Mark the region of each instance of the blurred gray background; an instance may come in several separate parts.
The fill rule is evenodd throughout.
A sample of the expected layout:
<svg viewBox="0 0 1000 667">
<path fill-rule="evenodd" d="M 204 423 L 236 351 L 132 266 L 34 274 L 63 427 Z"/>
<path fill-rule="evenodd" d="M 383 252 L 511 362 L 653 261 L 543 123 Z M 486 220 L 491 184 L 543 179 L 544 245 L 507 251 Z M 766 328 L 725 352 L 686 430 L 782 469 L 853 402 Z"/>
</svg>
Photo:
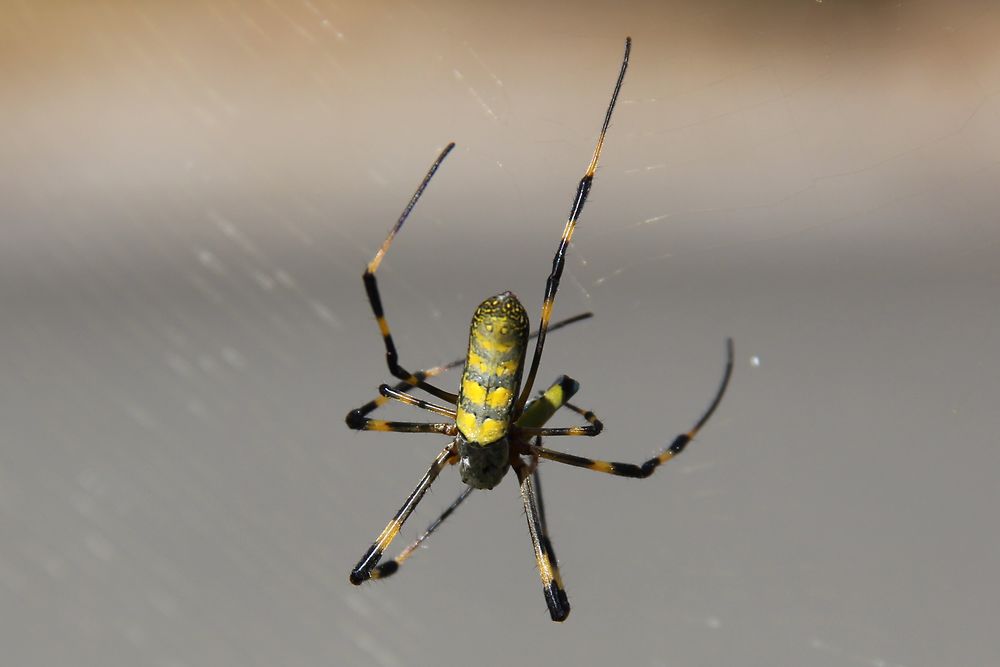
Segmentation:
<svg viewBox="0 0 1000 667">
<path fill-rule="evenodd" d="M 992 665 L 998 658 L 997 416 L 1000 262 L 1000 12 L 994 2 L 661 2 L 538 6 L 532 3 L 130 2 L 3 2 L 0 42 L 0 635 L 5 665 L 631 665 Z M 507 288 L 519 294 L 535 320 L 550 262 L 576 184 L 589 159 L 628 33 L 634 40 L 633 58 L 593 192 L 570 253 L 555 318 L 593 310 L 596 318 L 550 336 L 539 382 L 569 372 L 583 384 L 577 401 L 605 419 L 602 437 L 548 443 L 584 455 L 640 462 L 698 417 L 721 376 L 726 335 L 736 340 L 737 362 L 730 393 L 695 445 L 651 479 L 640 483 L 551 464 L 544 466 L 548 516 L 574 612 L 564 625 L 548 621 L 515 482 L 473 496 L 395 579 L 354 589 L 346 575 L 445 443 L 436 437 L 349 432 L 342 418 L 390 378 L 359 276 L 430 162 L 447 140 L 459 142 L 382 266 L 383 300 L 406 366 L 430 366 L 463 354 L 471 311 L 481 299 Z M 402 548 L 459 492 L 458 477 L 448 469 L 397 540 Z M 421 419 L 423 414 L 396 406 L 386 416 Z"/>
</svg>

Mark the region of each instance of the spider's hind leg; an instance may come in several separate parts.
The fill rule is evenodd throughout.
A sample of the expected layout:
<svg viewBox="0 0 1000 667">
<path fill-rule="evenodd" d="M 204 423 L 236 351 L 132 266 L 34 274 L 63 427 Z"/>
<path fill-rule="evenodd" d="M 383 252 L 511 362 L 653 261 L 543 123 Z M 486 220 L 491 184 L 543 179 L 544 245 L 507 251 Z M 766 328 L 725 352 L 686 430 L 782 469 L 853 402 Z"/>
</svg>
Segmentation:
<svg viewBox="0 0 1000 667">
<path fill-rule="evenodd" d="M 377 566 L 385 550 L 398 534 L 403 525 L 444 467 L 457 461 L 454 444 L 448 444 L 436 458 L 424 476 L 402 506 L 365 553 L 352 571 L 349 578 L 352 584 L 358 585 L 371 578 L 373 569 Z"/>
<path fill-rule="evenodd" d="M 634 478 L 646 478 L 652 475 L 658 467 L 681 453 L 714 413 L 727 389 L 732 374 L 734 362 L 734 350 L 732 338 L 726 340 L 727 362 L 721 383 L 710 405 L 691 429 L 685 433 L 677 435 L 670 445 L 662 450 L 658 455 L 640 464 L 626 463 L 596 460 L 547 449 L 540 446 L 532 446 L 532 453 L 544 458 L 566 464 L 615 475 Z"/>
<path fill-rule="evenodd" d="M 529 465 L 522 462 L 515 468 L 520 484 L 520 489 L 532 544 L 547 606 L 553 621 L 561 622 L 567 619 L 570 612 L 570 605 L 562 581 L 554 551 L 547 533 L 540 494 L 540 487 L 536 486 L 538 479 L 537 469 L 532 472 Z"/>
<path fill-rule="evenodd" d="M 382 579 L 396 573 L 400 567 L 422 544 L 464 501 L 474 489 L 468 485 L 459 495 L 423 533 L 393 559 L 379 564 L 371 573 L 371 579 Z"/>
</svg>

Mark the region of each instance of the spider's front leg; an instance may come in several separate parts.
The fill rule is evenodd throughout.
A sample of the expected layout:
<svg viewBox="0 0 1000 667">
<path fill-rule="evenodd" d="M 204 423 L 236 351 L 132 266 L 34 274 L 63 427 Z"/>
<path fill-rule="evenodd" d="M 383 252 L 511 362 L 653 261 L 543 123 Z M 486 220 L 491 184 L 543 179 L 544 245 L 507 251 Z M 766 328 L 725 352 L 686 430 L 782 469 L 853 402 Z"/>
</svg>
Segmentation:
<svg viewBox="0 0 1000 667">
<path fill-rule="evenodd" d="M 417 386 L 440 399 L 453 404 L 457 401 L 457 395 L 438 388 L 428 383 L 416 374 L 412 374 L 398 363 L 398 354 L 383 309 L 375 275 L 396 234 L 400 229 L 440 165 L 454 147 L 455 143 L 449 143 L 434 161 L 397 221 L 363 274 L 363 281 L 367 295 L 385 345 L 387 365 L 392 375 L 412 386 Z"/>
</svg>

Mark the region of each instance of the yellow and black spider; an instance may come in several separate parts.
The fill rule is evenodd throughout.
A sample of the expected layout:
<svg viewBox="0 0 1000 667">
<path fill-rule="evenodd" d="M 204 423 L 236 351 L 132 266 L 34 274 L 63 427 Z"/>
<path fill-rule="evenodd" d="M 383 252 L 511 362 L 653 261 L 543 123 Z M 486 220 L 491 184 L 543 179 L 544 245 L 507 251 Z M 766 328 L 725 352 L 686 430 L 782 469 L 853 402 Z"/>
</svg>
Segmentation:
<svg viewBox="0 0 1000 667">
<path fill-rule="evenodd" d="M 507 291 L 482 301 L 473 315 L 466 357 L 441 366 L 412 373 L 399 364 L 397 351 L 383 311 L 375 274 L 394 238 L 443 160 L 455 145 L 451 143 L 439 154 L 363 275 L 365 289 L 385 344 L 387 364 L 392 375 L 400 380 L 393 388 L 383 383 L 379 389 L 381 396 L 346 415 L 350 429 L 415 433 L 437 433 L 451 438 L 406 501 L 352 570 L 349 580 L 354 584 L 390 576 L 437 527 L 463 502 L 473 489 L 493 489 L 512 467 L 518 478 L 530 534 L 549 612 L 554 621 L 566 620 L 570 608 L 547 531 L 537 467 L 540 458 L 630 478 L 647 478 L 661 465 L 680 453 L 715 411 L 727 387 L 733 368 L 733 340 L 726 340 L 727 361 L 722 381 L 709 407 L 690 431 L 679 435 L 655 457 L 640 465 L 594 460 L 541 447 L 542 436 L 596 436 L 604 427 L 594 414 L 567 402 L 580 385 L 563 375 L 536 399 L 528 403 L 547 333 L 589 316 L 589 312 L 554 324 L 549 323 L 570 240 L 592 184 L 605 137 L 628 64 L 631 42 L 627 37 L 622 65 L 590 164 L 580 182 L 546 282 L 539 329 L 529 335 L 528 315 L 515 295 Z M 466 488 L 432 525 L 395 559 L 379 564 L 382 555 L 443 468 L 457 463 Z M 367 416 L 390 398 L 448 418 L 440 423 L 395 422 L 371 419 Z M 429 379 L 463 363 L 460 391 L 456 395 L 427 383 Z M 582 415 L 588 425 L 562 428 L 545 428 L 546 421 L 562 406 Z M 453 407 L 438 405 L 405 393 L 407 388 L 419 388 Z M 526 381 L 521 385 L 527 342 L 537 338 Z"/>
</svg>

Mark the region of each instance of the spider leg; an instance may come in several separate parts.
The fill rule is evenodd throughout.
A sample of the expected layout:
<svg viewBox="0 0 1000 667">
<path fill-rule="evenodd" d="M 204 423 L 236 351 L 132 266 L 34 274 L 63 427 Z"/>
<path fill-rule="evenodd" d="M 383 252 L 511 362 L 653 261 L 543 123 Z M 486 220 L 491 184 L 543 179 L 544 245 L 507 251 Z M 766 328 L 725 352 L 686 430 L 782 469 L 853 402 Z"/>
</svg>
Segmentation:
<svg viewBox="0 0 1000 667">
<path fill-rule="evenodd" d="M 397 572 L 399 568 L 412 554 L 458 507 L 471 493 L 475 489 L 468 485 L 459 495 L 423 533 L 412 543 L 403 550 L 398 556 L 391 560 L 380 564 L 372 570 L 370 575 L 372 579 L 378 579 L 385 578 Z"/>
<path fill-rule="evenodd" d="M 395 391 L 387 385 L 381 385 L 380 390 L 382 394 L 381 400 L 376 399 L 348 413 L 345 420 L 348 427 L 354 430 L 367 430 L 387 432 L 424 433 L 436 433 L 451 436 L 457 435 L 457 427 L 454 422 L 436 423 L 397 422 L 372 419 L 366 416 L 382 405 L 390 397 L 454 419 L 454 412 L 448 409 L 408 395 L 404 393 Z"/>
<path fill-rule="evenodd" d="M 651 476 L 656 468 L 680 454 L 713 414 L 718 406 L 728 386 L 733 370 L 734 351 L 732 339 L 727 339 L 727 361 L 722 381 L 710 405 L 691 430 L 678 435 L 669 446 L 664 449 L 656 456 L 639 465 L 634 464 L 596 460 L 551 450 L 538 446 L 532 446 L 532 453 L 543 458 L 604 473 L 633 478 L 645 478 Z"/>
<path fill-rule="evenodd" d="M 454 419 L 457 414 L 455 410 L 434 404 L 428 401 L 413 396 L 407 393 L 395 389 L 383 383 L 379 388 L 381 395 L 388 398 L 444 416 Z"/>
<path fill-rule="evenodd" d="M 536 488 L 537 477 L 532 475 L 527 464 L 521 463 L 514 468 L 520 483 L 520 489 L 532 544 L 546 601 L 552 620 L 559 622 L 566 620 L 570 611 L 570 605 L 562 582 L 554 552 L 545 529 L 544 518 Z"/>
<path fill-rule="evenodd" d="M 348 415 L 346 422 L 349 428 L 356 430 L 366 430 L 384 432 L 413 433 L 432 433 L 454 437 L 458 432 L 457 428 L 453 422 L 442 423 L 403 422 L 379 420 L 362 417 L 356 417 L 353 412 Z"/>
<path fill-rule="evenodd" d="M 558 562 L 548 534 L 541 492 L 540 478 L 537 468 L 537 459 L 534 466 L 525 465 L 518 457 L 513 464 L 518 478 L 531 540 L 550 616 L 555 621 L 564 621 L 569 615 L 570 607 L 558 568 Z M 542 425 L 579 390 L 579 384 L 567 376 L 561 376 L 540 396 L 529 404 L 516 423 L 521 433 Z M 541 438 L 537 437 L 535 447 L 540 446 Z"/>
<path fill-rule="evenodd" d="M 449 143 L 442 151 L 433 163 L 401 214 L 372 260 L 367 266 L 363 276 L 364 286 L 386 348 L 386 360 L 390 373 L 395 377 L 413 386 L 418 386 L 436 397 L 453 404 L 457 401 L 457 395 L 435 387 L 416 375 L 409 372 L 398 363 L 398 354 L 383 309 L 375 275 L 395 236 L 402 226 L 440 165 L 454 147 L 455 143 Z"/>
<path fill-rule="evenodd" d="M 579 383 L 567 375 L 561 375 L 550 386 L 528 405 L 515 422 L 517 433 L 521 433 L 540 428 L 562 407 L 567 404 L 568 400 L 579 390 Z"/>
<path fill-rule="evenodd" d="M 372 571 L 378 563 L 384 551 L 397 535 L 401 528 L 443 468 L 456 460 L 455 446 L 449 443 L 436 458 L 416 487 L 393 518 L 365 553 L 352 571 L 349 578 L 352 584 L 358 585 L 368 579 L 372 578 Z"/>
<path fill-rule="evenodd" d="M 437 367 L 417 372 L 413 374 L 414 383 L 409 379 L 398 382 L 392 389 L 399 391 L 418 386 L 419 382 L 425 379 L 439 375 L 452 368 L 459 366 L 464 363 L 464 357 Z M 389 397 L 383 394 L 349 413 L 346 418 L 349 425 L 353 422 L 357 422 L 388 402 Z"/>
<path fill-rule="evenodd" d="M 520 428 L 519 432 L 526 435 L 541 436 L 595 436 L 602 432 L 603 428 L 603 424 L 592 411 L 586 410 L 569 403 L 564 403 L 565 407 L 583 416 L 590 423 L 586 426 L 550 428 Z"/>
<path fill-rule="evenodd" d="M 555 568 L 556 577 L 561 587 L 561 578 L 558 573 L 558 559 L 556 555 L 550 539 L 547 524 L 543 499 L 543 494 L 540 479 L 540 472 L 536 464 L 532 474 L 539 522 L 541 529 L 541 537 L 544 547 L 548 553 L 552 563 Z M 541 446 L 541 437 L 536 437 L 535 442 L 536 446 Z M 565 592 L 563 591 L 562 597 L 565 598 Z M 568 610 L 568 601 L 566 605 Z"/>
<path fill-rule="evenodd" d="M 515 413 L 520 411 L 526 403 L 531 391 L 538 369 L 554 302 L 565 264 L 565 256 L 578 219 L 583 209 L 592 184 L 610 121 L 623 81 L 628 64 L 631 46 L 631 38 L 626 38 L 625 50 L 621 67 L 590 164 L 579 184 L 573 202 L 570 214 L 565 226 L 553 260 L 552 269 L 546 283 L 539 327 L 539 333 L 530 368 L 521 393 L 516 404 Z"/>
</svg>

